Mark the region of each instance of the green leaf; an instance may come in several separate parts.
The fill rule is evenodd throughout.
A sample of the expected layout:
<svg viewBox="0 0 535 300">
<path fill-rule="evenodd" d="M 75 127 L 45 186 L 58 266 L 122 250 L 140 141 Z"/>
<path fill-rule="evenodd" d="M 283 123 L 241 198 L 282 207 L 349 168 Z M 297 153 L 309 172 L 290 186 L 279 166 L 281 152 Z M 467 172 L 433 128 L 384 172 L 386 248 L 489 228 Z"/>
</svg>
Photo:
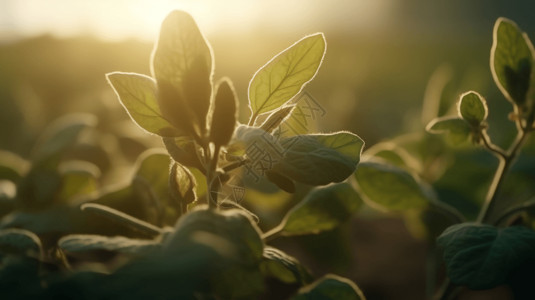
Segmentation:
<svg viewBox="0 0 535 300">
<path fill-rule="evenodd" d="M 185 166 L 189 167 L 193 167 L 202 170 L 204 169 L 203 163 L 199 160 L 199 155 L 196 154 L 201 152 L 200 151 L 199 147 L 191 137 L 185 137 L 173 138 L 164 138 L 162 139 L 167 150 L 170 156 L 177 162 Z"/>
<path fill-rule="evenodd" d="M 323 185 L 334 182 L 341 182 L 351 175 L 355 170 L 360 160 L 360 155 L 365 142 L 355 134 L 348 132 L 338 132 L 329 134 L 302 135 L 281 139 L 280 143 L 284 150 L 283 157 L 274 156 L 273 159 L 281 159 L 278 163 L 273 166 L 273 170 L 289 178 L 302 183 L 313 185 Z"/>
<path fill-rule="evenodd" d="M 260 231 L 250 216 L 240 210 L 234 209 L 219 212 L 207 209 L 198 209 L 187 214 L 180 218 L 175 227 L 177 229 L 167 239 L 164 248 L 166 252 L 172 253 L 175 248 L 179 248 L 187 243 L 198 243 L 213 248 L 221 255 L 225 257 L 237 259 L 248 264 L 252 264 L 260 262 L 263 254 L 263 243 L 260 235 Z"/>
<path fill-rule="evenodd" d="M 41 242 L 37 235 L 30 231 L 22 229 L 4 229 L 0 231 L 0 253 L 8 254 L 25 255 L 38 258 L 42 256 L 42 247 Z"/>
<path fill-rule="evenodd" d="M 66 163 L 62 163 L 59 167 L 61 176 L 61 187 L 58 192 L 57 197 L 57 202 L 67 202 L 81 196 L 88 195 L 96 191 L 98 187 L 97 177 L 98 179 L 100 176 L 100 171 L 96 166 L 88 162 L 82 161 L 70 161 Z"/>
<path fill-rule="evenodd" d="M 355 283 L 346 278 L 331 274 L 327 274 L 315 282 L 300 289 L 297 295 L 291 298 L 291 300 L 366 300 L 362 292 Z"/>
<path fill-rule="evenodd" d="M 458 108 L 459 116 L 473 126 L 479 126 L 482 122 L 486 120 L 488 114 L 488 110 L 487 105 L 485 99 L 481 95 L 474 91 L 470 91 L 465 93 L 461 95 Z"/>
<path fill-rule="evenodd" d="M 267 246 L 264 249 L 263 260 L 260 267 L 264 276 L 273 277 L 285 283 L 289 284 L 296 283 L 300 285 L 304 285 L 310 282 L 312 278 L 309 273 L 298 260 L 278 249 Z"/>
<path fill-rule="evenodd" d="M 211 48 L 200 31 L 192 17 L 186 12 L 175 10 L 166 17 L 162 24 L 158 42 L 155 46 L 152 58 L 152 74 L 156 80 L 159 92 L 158 102 L 165 117 L 178 128 L 188 128 L 185 126 L 193 126 L 194 132 L 202 137 L 206 129 L 206 120 L 209 109 L 212 90 L 213 61 Z"/>
<path fill-rule="evenodd" d="M 464 120 L 457 117 L 441 117 L 433 119 L 426 127 L 426 130 L 431 133 L 435 134 L 439 134 L 448 133 L 449 140 L 454 144 L 459 144 L 466 141 L 469 137 L 471 133 L 471 128 L 469 123 Z"/>
<path fill-rule="evenodd" d="M 113 88 L 123 106 L 126 110 L 133 121 L 140 127 L 149 132 L 162 136 L 178 136 L 186 134 L 176 128 L 167 120 L 163 116 L 160 108 L 158 104 L 157 95 L 158 94 L 155 81 L 151 78 L 142 74 L 114 72 L 106 75 L 109 83 Z"/>
<path fill-rule="evenodd" d="M 428 205 L 430 201 L 434 201 L 434 195 L 429 187 L 425 186 L 414 176 L 405 170 L 401 168 L 391 165 L 379 160 L 368 160 L 359 164 L 359 167 L 355 173 L 355 178 L 357 182 L 361 196 L 371 204 L 377 205 L 381 208 L 388 210 L 399 211 L 424 208 Z"/>
<path fill-rule="evenodd" d="M 160 243 L 156 241 L 151 240 L 133 239 L 121 236 L 110 237 L 98 235 L 68 235 L 61 238 L 58 242 L 58 246 L 63 250 L 69 253 L 78 253 L 99 250 L 104 250 L 128 254 L 132 254 L 143 255 L 154 251 L 160 248 Z"/>
<path fill-rule="evenodd" d="M 501 229 L 488 225 L 469 223 L 464 223 L 449 227 L 437 240 L 438 245 L 443 248 L 448 276 L 453 284 L 465 286 L 471 289 L 489 289 L 504 284 L 515 271 L 524 264 L 535 260 L 535 231 L 522 227 L 510 227 Z"/>
<path fill-rule="evenodd" d="M 527 35 L 521 31 L 519 27 L 513 22 L 505 18 L 499 18 L 495 24 L 493 32 L 493 43 L 491 51 L 490 65 L 494 80 L 508 101 L 519 106 L 523 106 L 526 101 L 526 97 L 530 84 L 530 78 L 533 66 L 533 46 Z"/>
<path fill-rule="evenodd" d="M 96 125 L 97 120 L 95 116 L 88 114 L 70 114 L 55 120 L 52 124 L 47 127 L 34 146 L 32 158 L 33 162 L 37 164 L 46 164 L 55 167 L 59 160 L 58 160 L 62 153 L 77 142 L 79 137 L 83 130 Z"/>
<path fill-rule="evenodd" d="M 294 193 L 295 191 L 295 184 L 292 180 L 285 176 L 277 172 L 276 172 L 269 170 L 265 172 L 266 178 L 271 182 L 278 186 L 278 187 L 286 192 L 290 193 Z"/>
<path fill-rule="evenodd" d="M 291 235 L 316 234 L 323 231 L 331 230 L 345 222 L 361 207 L 362 201 L 359 196 L 351 186 L 347 183 L 340 183 L 324 187 L 314 189 L 297 205 L 290 210 L 286 215 L 281 224 L 283 235 Z"/>
<path fill-rule="evenodd" d="M 180 218 L 173 233 L 169 235 L 164 244 L 164 253 L 171 264 L 181 260 L 184 255 L 191 255 L 189 250 L 193 249 L 200 254 L 208 250 L 212 253 L 209 257 L 203 258 L 203 263 L 208 261 L 211 267 L 202 274 L 205 279 L 209 275 L 212 290 L 223 299 L 258 299 L 258 293 L 263 290 L 263 279 L 259 266 L 262 260 L 264 244 L 260 236 L 260 231 L 249 215 L 241 210 L 233 209 L 219 212 L 211 209 L 202 208 L 188 213 Z"/>
<path fill-rule="evenodd" d="M 210 140 L 219 146 L 227 145 L 231 139 L 237 123 L 238 115 L 238 101 L 232 84 L 228 78 L 224 78 L 219 84 L 216 89 L 216 94 L 214 104 L 214 109 L 212 117 L 212 122 L 210 130 Z"/>
<path fill-rule="evenodd" d="M 301 91 L 305 84 L 314 78 L 322 62 L 326 49 L 326 44 L 325 39 L 322 33 L 317 33 L 303 38 L 273 58 L 256 72 L 249 85 L 249 100 L 250 106 L 253 116 L 272 111 L 285 104 Z"/>
</svg>

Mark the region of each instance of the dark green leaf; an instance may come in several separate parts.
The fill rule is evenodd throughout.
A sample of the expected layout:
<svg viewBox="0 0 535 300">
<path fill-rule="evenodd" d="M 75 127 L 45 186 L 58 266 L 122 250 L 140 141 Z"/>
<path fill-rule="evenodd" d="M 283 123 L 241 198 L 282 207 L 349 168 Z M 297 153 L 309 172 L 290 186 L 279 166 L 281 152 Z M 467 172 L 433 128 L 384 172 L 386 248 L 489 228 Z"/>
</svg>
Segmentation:
<svg viewBox="0 0 535 300">
<path fill-rule="evenodd" d="M 8 254 L 25 255 L 38 258 L 42 257 L 42 247 L 40 239 L 32 232 L 27 230 L 21 229 L 4 229 L 0 231 L 0 253 Z"/>
<path fill-rule="evenodd" d="M 360 208 L 362 201 L 353 188 L 347 183 L 341 183 L 314 189 L 297 205 L 288 212 L 281 224 L 283 235 L 297 235 L 317 233 L 335 228 L 346 221 Z"/>
<path fill-rule="evenodd" d="M 272 154 L 274 160 L 281 159 L 282 160 L 273 166 L 273 170 L 280 173 L 289 178 L 302 183 L 314 185 L 323 185 L 334 182 L 340 182 L 344 180 L 354 172 L 360 160 L 360 156 L 364 143 L 358 136 L 349 132 L 338 132 L 329 134 L 302 135 L 281 139 L 280 145 L 284 149 L 282 158 L 280 153 Z M 278 145 L 268 145 L 272 148 Z"/>
<path fill-rule="evenodd" d="M 364 199 L 384 209 L 398 211 L 402 211 L 412 209 L 420 209 L 426 207 L 435 197 L 429 187 L 425 186 L 414 176 L 405 170 L 378 160 L 371 160 L 359 163 L 359 167 L 355 173 L 355 177 L 360 191 Z"/>
<path fill-rule="evenodd" d="M 290 193 L 294 193 L 295 191 L 295 184 L 292 180 L 285 176 L 277 172 L 272 171 L 268 170 L 265 174 L 268 180 L 277 185 L 278 187 L 286 192 Z"/>
<path fill-rule="evenodd" d="M 33 149 L 33 159 L 34 163 L 43 163 L 62 154 L 65 150 L 74 145 L 77 141 L 79 136 L 84 129 L 95 126 L 97 121 L 96 117 L 88 114 L 70 114 L 62 117 L 56 120 L 46 128 L 43 134 L 39 138 Z M 57 159 L 53 159 L 51 163 L 53 165 L 57 164 Z"/>
<path fill-rule="evenodd" d="M 160 243 L 156 241 L 150 240 L 133 239 L 120 236 L 111 237 L 98 235 L 68 235 L 58 240 L 58 246 L 63 250 L 69 253 L 75 253 L 99 250 L 104 250 L 128 254 L 134 254 L 141 255 L 149 253 L 160 248 Z"/>
<path fill-rule="evenodd" d="M 495 24 L 493 32 L 493 43 L 491 53 L 491 69 L 494 80 L 504 95 L 510 102 L 520 106 L 524 105 L 526 101 L 526 96 L 530 83 L 530 78 L 533 66 L 533 47 L 527 35 L 521 31 L 515 23 L 505 18 L 499 18 Z"/>
<path fill-rule="evenodd" d="M 466 141 L 469 137 L 471 133 L 471 128 L 469 123 L 464 120 L 457 117 L 443 117 L 439 118 L 435 118 L 426 126 L 426 130 L 431 133 L 436 134 L 448 133 L 450 138 L 451 142 L 455 144 L 459 144 Z"/>
<path fill-rule="evenodd" d="M 314 78 L 322 62 L 326 49 L 326 43 L 322 33 L 317 33 L 303 38 L 276 56 L 256 72 L 249 85 L 249 101 L 251 110 L 254 116 L 275 110 L 286 103 L 301 91 L 305 84 Z"/>
<path fill-rule="evenodd" d="M 226 145 L 230 142 L 236 126 L 238 117 L 238 100 L 231 82 L 228 78 L 224 78 L 217 87 L 212 118 L 212 122 L 210 130 L 210 140 L 219 146 Z"/>
<path fill-rule="evenodd" d="M 162 24 L 158 42 L 155 47 L 152 58 L 152 73 L 156 80 L 159 92 L 158 101 L 164 116 L 177 128 L 187 128 L 184 126 L 193 126 L 192 130 L 199 136 L 204 136 L 206 128 L 206 119 L 209 109 L 212 90 L 212 78 L 213 72 L 211 48 L 200 31 L 192 17 L 186 12 L 175 10 L 166 17 Z"/>
<path fill-rule="evenodd" d="M 291 300 L 366 300 L 362 292 L 355 283 L 348 279 L 336 275 L 328 274 L 311 284 L 301 289 L 297 295 L 291 298 Z"/>
<path fill-rule="evenodd" d="M 166 251 L 171 252 L 185 243 L 199 243 L 213 248 L 223 256 L 228 257 L 232 257 L 248 263 L 260 262 L 263 251 L 263 243 L 260 237 L 260 231 L 250 216 L 240 210 L 234 209 L 218 212 L 206 209 L 198 209 L 182 217 L 177 224 L 175 232 L 168 237 L 165 247 Z"/>
<path fill-rule="evenodd" d="M 8 180 L 17 183 L 28 170 L 29 168 L 29 162 L 14 153 L 9 152 L 0 150 L 0 180 Z"/>
<path fill-rule="evenodd" d="M 183 165 L 188 167 L 192 167 L 196 168 L 200 170 L 204 170 L 203 164 L 201 163 L 197 154 L 200 151 L 198 146 L 192 138 L 188 137 L 182 137 L 178 138 L 163 138 L 164 144 L 170 156 L 177 162 Z"/>
<path fill-rule="evenodd" d="M 296 283 L 300 285 L 304 285 L 310 282 L 312 278 L 308 271 L 293 257 L 276 248 L 266 246 L 264 249 L 263 260 L 260 267 L 264 276 L 273 277 L 285 283 L 289 284 Z"/>
<path fill-rule="evenodd" d="M 142 128 L 149 132 L 162 136 L 178 136 L 183 135 L 186 133 L 176 128 L 163 116 L 157 100 L 158 93 L 154 79 L 144 75 L 132 73 L 127 73 L 115 72 L 107 74 L 107 78 L 117 95 L 121 103 L 135 123 Z"/>
<path fill-rule="evenodd" d="M 210 263 L 210 269 L 204 276 L 209 275 L 213 290 L 223 299 L 257 299 L 259 292 L 263 290 L 263 279 L 259 266 L 262 259 L 264 246 L 261 238 L 259 229 L 249 215 L 239 210 L 234 209 L 218 212 L 214 210 L 198 209 L 181 217 L 176 225 L 175 232 L 167 237 L 164 247 L 164 255 L 168 256 L 171 264 L 181 260 L 184 254 L 189 253 L 183 249 L 205 248 L 200 254 L 208 250 L 212 253 L 210 257 L 217 256 L 211 260 L 208 256 L 202 260 Z"/>
<path fill-rule="evenodd" d="M 488 225 L 464 223 L 449 227 L 437 240 L 438 245 L 443 248 L 448 275 L 453 284 L 469 287 L 471 289 L 488 289 L 504 284 L 517 268 L 526 263 L 535 261 L 535 231 L 522 227 L 512 227 L 501 229 Z"/>
<path fill-rule="evenodd" d="M 474 91 L 470 91 L 461 95 L 458 108 L 459 114 L 463 119 L 473 126 L 479 126 L 482 122 L 486 120 L 488 114 L 488 110 L 487 105 L 485 99 L 481 95 Z"/>
</svg>

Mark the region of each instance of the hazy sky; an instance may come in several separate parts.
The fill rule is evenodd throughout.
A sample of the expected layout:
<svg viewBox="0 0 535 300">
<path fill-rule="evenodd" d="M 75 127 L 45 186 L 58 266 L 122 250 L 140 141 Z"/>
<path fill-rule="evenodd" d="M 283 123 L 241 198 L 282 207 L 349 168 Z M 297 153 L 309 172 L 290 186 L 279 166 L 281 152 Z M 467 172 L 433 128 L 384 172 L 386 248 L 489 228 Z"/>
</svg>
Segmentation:
<svg viewBox="0 0 535 300">
<path fill-rule="evenodd" d="M 148 40 L 153 40 L 165 15 L 172 9 L 183 9 L 192 14 L 204 31 L 208 34 L 220 30 L 247 31 L 251 29 L 265 28 L 274 30 L 307 29 L 316 27 L 335 26 L 352 29 L 363 27 L 367 28 L 376 26 L 387 19 L 391 0 L 292 0 L 168 0 L 95 0 L 91 1 L 77 0 L 0 0 L 0 37 L 24 36 L 50 33 L 60 36 L 69 36 L 82 33 L 95 34 L 104 39 L 120 39 L 132 37 Z"/>
</svg>

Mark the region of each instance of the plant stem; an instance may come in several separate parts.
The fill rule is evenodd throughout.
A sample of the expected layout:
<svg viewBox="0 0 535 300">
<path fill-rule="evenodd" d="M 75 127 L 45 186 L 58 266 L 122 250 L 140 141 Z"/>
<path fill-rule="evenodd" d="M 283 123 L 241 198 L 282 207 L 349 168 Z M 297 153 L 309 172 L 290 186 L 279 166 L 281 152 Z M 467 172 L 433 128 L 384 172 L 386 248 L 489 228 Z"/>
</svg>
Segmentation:
<svg viewBox="0 0 535 300">
<path fill-rule="evenodd" d="M 248 121 L 248 126 L 254 126 L 254 124 L 258 116 L 258 114 L 257 113 L 253 113 L 250 118 L 249 123 Z"/>
<path fill-rule="evenodd" d="M 262 237 L 266 242 L 274 239 L 280 236 L 284 227 L 284 224 L 280 223 L 282 224 L 280 224 L 274 228 L 263 234 Z"/>
<path fill-rule="evenodd" d="M 218 204 L 218 194 L 220 186 L 216 181 L 219 180 L 219 176 L 216 173 L 220 150 L 220 145 L 215 145 L 214 151 L 212 156 L 211 156 L 207 170 L 206 178 L 207 182 L 207 201 L 210 208 L 217 208 Z M 209 153 L 209 147 L 206 147 L 206 153 L 210 154 Z"/>
<path fill-rule="evenodd" d="M 497 151 L 498 148 L 488 141 L 488 136 L 483 133 L 483 140 L 486 146 L 492 153 L 496 155 L 499 160 L 498 166 L 491 184 L 487 193 L 486 199 L 478 216 L 477 222 L 482 223 L 488 222 L 494 207 L 496 204 L 499 191 L 504 182 L 505 176 L 518 155 L 520 149 L 527 136 L 527 132 L 517 122 L 518 133 L 508 152 Z"/>
</svg>

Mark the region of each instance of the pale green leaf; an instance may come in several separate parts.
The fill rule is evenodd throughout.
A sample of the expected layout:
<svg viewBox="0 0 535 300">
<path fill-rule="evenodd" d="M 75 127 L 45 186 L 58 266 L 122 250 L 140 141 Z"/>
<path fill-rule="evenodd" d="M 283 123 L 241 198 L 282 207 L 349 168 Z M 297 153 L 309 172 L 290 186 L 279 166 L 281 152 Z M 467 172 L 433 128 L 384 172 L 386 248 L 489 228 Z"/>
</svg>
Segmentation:
<svg viewBox="0 0 535 300">
<path fill-rule="evenodd" d="M 436 134 L 440 134 L 447 133 L 450 141 L 454 144 L 459 144 L 466 141 L 469 137 L 471 133 L 471 129 L 470 124 L 466 121 L 457 117 L 441 117 L 433 119 L 426 127 L 426 130 L 431 133 Z"/>
<path fill-rule="evenodd" d="M 322 62 L 326 49 L 326 43 L 322 33 L 317 33 L 303 38 L 276 56 L 256 72 L 249 85 L 249 101 L 251 110 L 254 116 L 275 110 L 286 103 L 301 91 L 305 84 L 314 78 Z"/>
<path fill-rule="evenodd" d="M 533 66 L 533 46 L 526 34 L 522 32 L 518 26 L 513 22 L 505 18 L 499 18 L 495 24 L 493 32 L 493 42 L 490 61 L 491 69 L 494 80 L 506 98 L 512 103 L 522 106 L 526 103 L 526 97 L 530 84 L 530 78 Z"/>
<path fill-rule="evenodd" d="M 320 232 L 333 229 L 346 221 L 358 210 L 362 203 L 362 201 L 354 189 L 347 183 L 341 183 L 314 189 L 297 205 L 288 212 L 282 222 L 282 235 L 291 235 L 316 234 Z"/>
<path fill-rule="evenodd" d="M 156 80 L 159 92 L 158 100 L 164 116 L 177 128 L 185 128 L 192 125 L 196 134 L 202 135 L 206 129 L 206 120 L 209 109 L 212 90 L 213 61 L 211 48 L 197 26 L 193 18 L 187 12 L 175 10 L 166 17 L 162 24 L 159 38 L 154 50 L 152 58 L 152 74 Z"/>
<path fill-rule="evenodd" d="M 470 91 L 461 95 L 458 108 L 459 114 L 463 119 L 473 126 L 479 126 L 482 122 L 486 120 L 488 114 L 488 110 L 487 106 L 486 101 L 481 95 L 474 91 Z"/>
<path fill-rule="evenodd" d="M 15 183 L 19 181 L 27 172 L 30 166 L 29 162 L 24 159 L 18 155 L 14 153 L 6 151 L 0 150 L 0 180 L 7 180 L 11 181 Z"/>
<path fill-rule="evenodd" d="M 58 242 L 58 246 L 63 250 L 69 253 L 78 253 L 99 250 L 104 250 L 127 254 L 134 254 L 141 255 L 149 253 L 160 248 L 160 243 L 153 240 L 134 239 L 121 236 L 107 237 L 109 236 L 78 234 L 80 235 L 68 235 L 61 238 Z"/>
<path fill-rule="evenodd" d="M 470 223 L 465 223 L 448 227 L 436 242 L 443 250 L 448 276 L 454 284 L 467 287 L 471 289 L 489 289 L 506 283 L 510 276 L 520 267 L 524 264 L 535 260 L 535 231 L 524 227 L 512 227 L 500 229 L 489 225 Z"/>
<path fill-rule="evenodd" d="M 142 74 L 114 72 L 107 74 L 107 78 L 117 95 L 121 103 L 135 123 L 142 128 L 149 132 L 162 136 L 179 136 L 184 134 L 163 117 L 162 113 L 158 104 L 156 82 L 151 78 Z"/>
<path fill-rule="evenodd" d="M 430 202 L 435 200 L 435 197 L 431 190 L 410 173 L 401 168 L 391 165 L 379 160 L 369 160 L 360 163 L 355 175 L 356 180 L 363 199 L 368 201 L 371 204 L 387 210 L 400 211 L 425 208 Z"/>
<path fill-rule="evenodd" d="M 346 278 L 331 274 L 327 274 L 313 283 L 300 289 L 297 295 L 291 298 L 291 300 L 361 300 L 365 300 L 364 294 L 362 292 L 354 282 Z"/>
<path fill-rule="evenodd" d="M 365 142 L 356 135 L 349 132 L 339 132 L 328 134 L 302 135 L 281 139 L 280 144 L 284 150 L 281 158 L 281 153 L 272 154 L 274 160 L 281 160 L 273 166 L 273 170 L 289 178 L 302 183 L 314 185 L 323 185 L 334 182 L 341 182 L 351 175 L 355 170 L 360 160 L 360 155 Z"/>
</svg>

